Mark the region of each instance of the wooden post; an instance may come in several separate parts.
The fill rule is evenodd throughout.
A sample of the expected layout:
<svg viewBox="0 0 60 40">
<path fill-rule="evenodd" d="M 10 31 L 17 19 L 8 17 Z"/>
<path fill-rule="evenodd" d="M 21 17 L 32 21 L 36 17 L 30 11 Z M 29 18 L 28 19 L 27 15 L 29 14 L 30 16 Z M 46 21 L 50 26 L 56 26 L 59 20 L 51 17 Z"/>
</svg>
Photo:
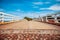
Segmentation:
<svg viewBox="0 0 60 40">
<path fill-rule="evenodd" d="M 0 15 L 2 16 L 1 22 L 4 23 L 4 14 Z"/>
<path fill-rule="evenodd" d="M 46 22 L 48 22 L 48 18 L 47 20 L 48 17 L 46 15 Z"/>
<path fill-rule="evenodd" d="M 55 23 L 58 23 L 57 16 L 58 15 L 54 15 L 55 19 Z"/>
</svg>

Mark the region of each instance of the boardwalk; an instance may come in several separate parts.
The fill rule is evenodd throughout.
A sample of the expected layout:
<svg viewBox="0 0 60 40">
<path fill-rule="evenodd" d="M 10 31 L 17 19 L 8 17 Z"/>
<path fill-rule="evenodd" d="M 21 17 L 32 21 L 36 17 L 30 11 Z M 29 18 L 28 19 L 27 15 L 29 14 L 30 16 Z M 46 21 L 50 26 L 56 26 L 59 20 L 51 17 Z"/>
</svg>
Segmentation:
<svg viewBox="0 0 60 40">
<path fill-rule="evenodd" d="M 0 29 L 60 29 L 60 27 L 55 25 L 45 23 L 33 21 L 22 20 L 22 21 L 17 22 L 8 24 L 2 25 L 0 25 Z"/>
</svg>

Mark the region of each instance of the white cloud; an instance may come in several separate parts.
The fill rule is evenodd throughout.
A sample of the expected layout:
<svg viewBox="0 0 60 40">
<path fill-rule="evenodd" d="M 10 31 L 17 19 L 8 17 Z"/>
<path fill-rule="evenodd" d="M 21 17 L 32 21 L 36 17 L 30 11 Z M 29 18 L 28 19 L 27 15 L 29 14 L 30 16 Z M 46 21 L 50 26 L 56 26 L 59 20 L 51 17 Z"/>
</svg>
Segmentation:
<svg viewBox="0 0 60 40">
<path fill-rule="evenodd" d="M 20 9 L 15 10 L 18 12 L 25 12 Z"/>
<path fill-rule="evenodd" d="M 46 4 L 50 4 L 50 2 L 33 2 L 33 4 L 38 5 Z"/>
<path fill-rule="evenodd" d="M 39 6 L 34 5 L 31 7 L 35 8 L 39 8 Z"/>
<path fill-rule="evenodd" d="M 49 8 L 47 9 L 56 10 L 60 10 L 60 5 L 54 5 Z"/>
<path fill-rule="evenodd" d="M 55 0 L 59 2 L 60 0 Z"/>
<path fill-rule="evenodd" d="M 39 16 L 43 17 L 41 16 L 46 16 L 48 14 L 52 14 L 54 12 L 48 11 L 49 12 L 45 11 L 36 12 L 38 11 L 34 12 L 29 12 L 26 14 L 24 14 L 28 17 L 34 18 L 38 18 Z"/>
<path fill-rule="evenodd" d="M 32 7 L 35 8 L 39 8 L 39 5 L 48 4 L 50 4 L 50 2 L 33 2 L 33 3 Z"/>
<path fill-rule="evenodd" d="M 20 15 L 24 13 L 25 12 L 20 9 L 17 9 L 14 11 L 7 12 L 13 14 L 13 15 L 22 16 Z"/>
<path fill-rule="evenodd" d="M 58 4 L 54 5 L 53 5 L 48 8 L 40 8 L 40 10 L 46 10 L 44 9 L 53 10 L 60 10 L 60 5 L 56 5 Z"/>
<path fill-rule="evenodd" d="M 46 10 L 48 8 L 40 8 L 40 10 Z"/>
<path fill-rule="evenodd" d="M 33 2 L 33 4 L 38 5 L 43 4 L 43 2 Z"/>
<path fill-rule="evenodd" d="M 32 18 L 40 16 L 39 15 L 39 13 L 37 12 L 26 12 L 28 13 L 24 14 L 25 16 L 30 17 Z"/>
</svg>

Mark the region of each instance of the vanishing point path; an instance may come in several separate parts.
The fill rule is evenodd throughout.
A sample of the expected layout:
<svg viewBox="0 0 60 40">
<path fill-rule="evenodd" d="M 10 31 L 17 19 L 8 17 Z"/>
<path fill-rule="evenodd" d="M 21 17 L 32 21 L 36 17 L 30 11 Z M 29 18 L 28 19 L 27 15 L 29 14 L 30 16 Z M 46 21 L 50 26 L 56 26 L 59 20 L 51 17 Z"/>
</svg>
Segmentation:
<svg viewBox="0 0 60 40">
<path fill-rule="evenodd" d="M 0 25 L 0 29 L 59 29 L 60 31 L 60 27 L 55 25 L 45 23 L 33 21 L 22 20 L 22 21 L 17 22 L 8 24 L 2 25 Z"/>
</svg>

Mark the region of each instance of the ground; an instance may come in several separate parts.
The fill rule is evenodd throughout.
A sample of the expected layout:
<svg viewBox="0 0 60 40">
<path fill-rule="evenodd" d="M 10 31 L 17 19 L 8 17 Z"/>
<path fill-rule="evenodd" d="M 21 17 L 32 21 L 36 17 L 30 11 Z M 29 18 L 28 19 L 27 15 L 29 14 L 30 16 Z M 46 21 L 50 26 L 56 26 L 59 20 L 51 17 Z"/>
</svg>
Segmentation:
<svg viewBox="0 0 60 40">
<path fill-rule="evenodd" d="M 41 22 L 33 21 L 21 20 L 21 21 L 8 24 L 2 25 L 0 25 L 0 29 L 60 29 L 60 27 L 55 25 L 50 24 Z"/>
</svg>

